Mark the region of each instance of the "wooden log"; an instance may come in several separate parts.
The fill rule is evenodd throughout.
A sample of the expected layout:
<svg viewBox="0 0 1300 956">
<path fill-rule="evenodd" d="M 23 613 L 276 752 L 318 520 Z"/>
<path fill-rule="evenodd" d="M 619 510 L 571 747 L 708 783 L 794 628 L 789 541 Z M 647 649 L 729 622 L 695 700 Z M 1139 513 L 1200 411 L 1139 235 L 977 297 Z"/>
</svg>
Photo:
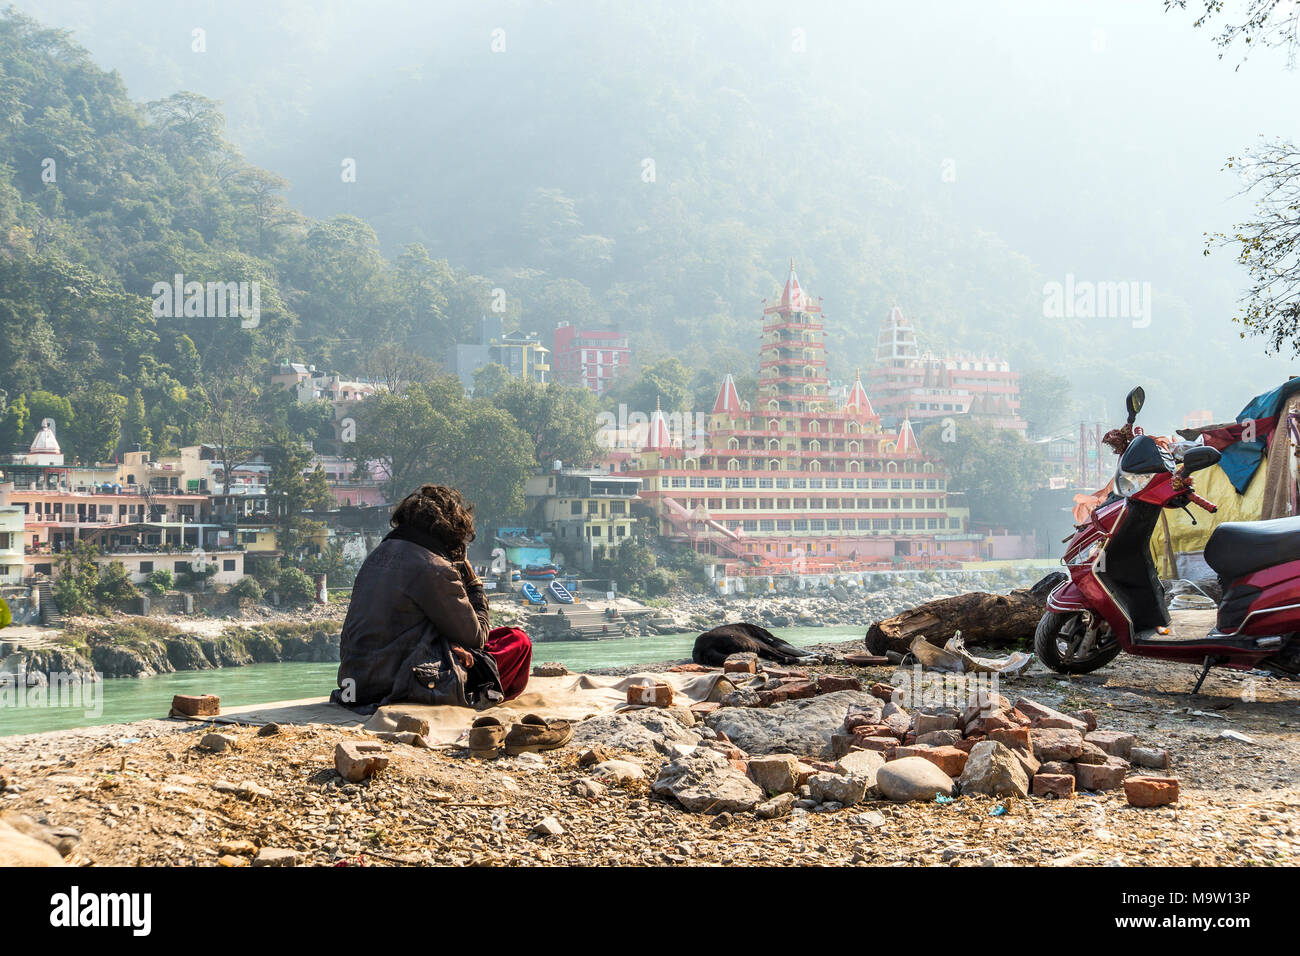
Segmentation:
<svg viewBox="0 0 1300 956">
<path fill-rule="evenodd" d="M 1005 646 L 1031 640 L 1045 610 L 1048 593 L 1065 577 L 1061 572 L 1053 572 L 1029 588 L 1017 589 L 1008 594 L 970 592 L 952 597 L 933 600 L 871 625 L 866 637 L 866 649 L 873 654 L 882 654 L 889 650 L 906 654 L 915 636 L 922 635 L 929 643 L 942 647 L 959 629 L 968 646 Z"/>
</svg>

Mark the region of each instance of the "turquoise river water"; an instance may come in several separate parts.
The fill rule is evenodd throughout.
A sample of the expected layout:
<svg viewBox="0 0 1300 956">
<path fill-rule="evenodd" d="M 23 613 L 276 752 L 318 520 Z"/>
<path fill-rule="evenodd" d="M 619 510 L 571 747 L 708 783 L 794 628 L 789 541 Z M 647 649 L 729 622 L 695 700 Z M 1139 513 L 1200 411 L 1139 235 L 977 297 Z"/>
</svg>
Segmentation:
<svg viewBox="0 0 1300 956">
<path fill-rule="evenodd" d="M 54 701 L 0 692 L 0 736 L 40 732 L 166 716 L 174 694 L 218 694 L 226 707 L 327 695 L 336 684 L 337 663 L 267 663 L 202 671 L 186 671 L 140 679 L 109 679 L 84 689 L 83 696 Z M 597 641 L 546 642 L 534 645 L 533 663 L 557 661 L 575 671 L 688 659 L 695 637 L 695 632 Z M 862 627 L 778 628 L 772 632 L 797 646 L 860 639 L 863 633 Z"/>
</svg>

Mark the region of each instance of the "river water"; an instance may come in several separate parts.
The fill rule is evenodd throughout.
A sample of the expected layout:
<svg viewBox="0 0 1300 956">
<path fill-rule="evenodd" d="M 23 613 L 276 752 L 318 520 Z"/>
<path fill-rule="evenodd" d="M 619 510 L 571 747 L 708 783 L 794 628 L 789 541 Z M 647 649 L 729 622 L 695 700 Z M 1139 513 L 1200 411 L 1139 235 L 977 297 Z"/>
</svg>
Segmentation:
<svg viewBox="0 0 1300 956">
<path fill-rule="evenodd" d="M 336 686 L 337 663 L 268 663 L 201 671 L 185 671 L 141 679 L 107 679 L 84 689 L 84 697 L 68 696 L 57 702 L 35 698 L 31 692 L 25 697 L 0 691 L 0 736 L 165 717 L 175 694 L 218 694 L 224 708 L 325 695 Z M 534 644 L 533 663 L 557 661 L 576 672 L 592 669 L 654 663 L 689 658 L 696 632 L 594 641 L 547 642 Z M 861 639 L 864 630 L 858 626 L 772 629 L 775 634 L 797 646 Z"/>
</svg>

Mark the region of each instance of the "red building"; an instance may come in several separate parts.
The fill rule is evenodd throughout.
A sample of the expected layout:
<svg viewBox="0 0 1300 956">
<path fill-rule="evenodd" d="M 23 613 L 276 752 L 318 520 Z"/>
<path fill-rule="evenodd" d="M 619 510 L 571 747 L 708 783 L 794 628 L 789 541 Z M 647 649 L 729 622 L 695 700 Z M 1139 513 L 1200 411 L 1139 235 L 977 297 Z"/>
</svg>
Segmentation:
<svg viewBox="0 0 1300 956">
<path fill-rule="evenodd" d="M 705 437 L 674 435 L 661 411 L 652 418 L 647 442 L 632 470 L 642 478 L 641 497 L 651 505 L 663 536 L 690 543 L 697 551 L 718 557 L 726 574 L 822 573 L 939 565 L 978 554 L 978 538 L 965 529 L 965 508 L 948 508 L 946 475 L 921 450 L 908 420 L 895 429 L 885 430 L 859 378 L 842 403 L 829 397 L 820 306 L 802 290 L 792 264 L 780 301 L 764 308 L 758 389 L 752 403 L 741 399 L 730 374 L 722 382 Z"/>
<path fill-rule="evenodd" d="M 1018 376 L 1006 361 L 996 357 L 963 353 L 939 355 L 920 351 L 914 327 L 896 305 L 891 311 L 877 338 L 876 364 L 868 371 L 868 385 L 877 410 L 886 422 L 919 421 L 965 415 L 990 427 L 1026 433 L 1028 424 L 1019 416 L 1020 402 Z"/>
<path fill-rule="evenodd" d="M 551 361 L 551 370 L 555 380 L 566 384 L 585 387 L 600 395 L 608 389 L 613 381 L 630 366 L 631 356 L 628 337 L 625 333 L 611 330 L 581 330 L 563 321 L 555 329 Z"/>
</svg>

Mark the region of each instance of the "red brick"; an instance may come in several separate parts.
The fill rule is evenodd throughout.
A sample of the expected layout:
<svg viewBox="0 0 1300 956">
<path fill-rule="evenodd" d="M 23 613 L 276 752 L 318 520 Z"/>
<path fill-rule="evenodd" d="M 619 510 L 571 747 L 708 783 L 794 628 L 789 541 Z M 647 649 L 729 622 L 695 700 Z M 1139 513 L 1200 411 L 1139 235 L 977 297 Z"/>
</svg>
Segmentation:
<svg viewBox="0 0 1300 956">
<path fill-rule="evenodd" d="M 946 774 L 955 779 L 961 775 L 968 759 L 969 753 L 956 747 L 948 746 L 938 746 L 926 748 L 912 748 L 918 751 L 912 755 L 921 757 L 933 763 Z"/>
<path fill-rule="evenodd" d="M 1090 709 L 1086 709 L 1069 714 L 1069 716 L 1084 722 L 1088 732 L 1096 730 L 1098 725 L 1097 718 L 1095 712 Z"/>
<path fill-rule="evenodd" d="M 853 733 L 856 727 L 865 726 L 875 726 L 878 722 L 872 715 L 864 713 L 852 713 L 846 716 L 843 726 L 846 732 Z"/>
<path fill-rule="evenodd" d="M 1124 780 L 1124 788 L 1128 804 L 1137 807 L 1150 807 L 1164 805 L 1176 802 L 1179 798 L 1179 780 L 1172 777 L 1134 776 Z"/>
<path fill-rule="evenodd" d="M 335 751 L 335 768 L 340 775 L 351 782 L 358 782 L 374 775 L 388 766 L 389 758 L 383 754 L 381 745 L 374 741 L 348 741 L 337 743 Z"/>
<path fill-rule="evenodd" d="M 1076 764 L 1076 779 L 1079 789 L 1095 791 L 1117 789 L 1123 784 L 1125 776 L 1129 768 L 1129 763 L 1121 758 L 1110 756 L 1103 764 Z"/>
<path fill-rule="evenodd" d="M 822 675 L 816 678 L 817 691 L 821 694 L 847 690 L 861 691 L 861 683 L 857 678 L 831 675 Z"/>
<path fill-rule="evenodd" d="M 1032 781 L 1032 795 L 1042 797 L 1051 796 L 1063 798 L 1073 797 L 1075 792 L 1075 776 L 1067 774 L 1046 774 L 1041 773 L 1034 775 Z"/>
<path fill-rule="evenodd" d="M 630 704 L 664 707 L 671 707 L 673 700 L 673 690 L 670 684 L 662 682 L 651 682 L 648 681 L 628 686 L 626 700 Z"/>
<path fill-rule="evenodd" d="M 739 673 L 756 674 L 758 669 L 757 662 L 751 659 L 746 659 L 742 660 L 728 660 L 724 662 L 723 669 L 724 673 Z"/>
<path fill-rule="evenodd" d="M 692 713 L 698 716 L 704 716 L 712 713 L 721 708 L 722 705 L 718 702 L 704 701 L 692 703 L 689 709 Z"/>
<path fill-rule="evenodd" d="M 899 745 L 899 741 L 893 737 L 865 737 L 857 736 L 856 741 L 859 749 L 873 750 L 884 754 L 887 760 L 892 759 Z"/>
<path fill-rule="evenodd" d="M 956 748 L 968 753 L 979 742 L 987 738 L 983 735 L 974 735 L 963 739 L 954 744 Z"/>
<path fill-rule="evenodd" d="M 887 702 L 892 701 L 896 690 L 893 686 L 882 682 L 877 682 L 871 686 L 869 693 L 877 698 Z"/>
<path fill-rule="evenodd" d="M 220 698 L 215 695 L 175 695 L 172 700 L 171 711 L 176 714 L 192 717 L 201 716 L 216 716 L 220 714 Z"/>
</svg>

